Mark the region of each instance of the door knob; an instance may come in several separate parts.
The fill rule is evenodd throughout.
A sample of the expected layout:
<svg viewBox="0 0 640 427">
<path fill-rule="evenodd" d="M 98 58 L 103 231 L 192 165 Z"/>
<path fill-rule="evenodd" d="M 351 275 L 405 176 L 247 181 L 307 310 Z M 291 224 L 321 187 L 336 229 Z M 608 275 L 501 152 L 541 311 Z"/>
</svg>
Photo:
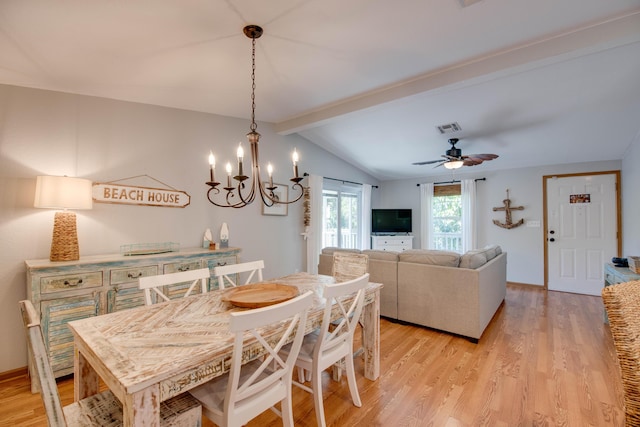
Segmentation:
<svg viewBox="0 0 640 427">
<path fill-rule="evenodd" d="M 555 231 L 554 230 L 550 230 L 549 233 L 551 234 L 555 234 Z"/>
<path fill-rule="evenodd" d="M 554 242 L 556 240 L 553 238 L 547 239 L 551 242 Z"/>
</svg>

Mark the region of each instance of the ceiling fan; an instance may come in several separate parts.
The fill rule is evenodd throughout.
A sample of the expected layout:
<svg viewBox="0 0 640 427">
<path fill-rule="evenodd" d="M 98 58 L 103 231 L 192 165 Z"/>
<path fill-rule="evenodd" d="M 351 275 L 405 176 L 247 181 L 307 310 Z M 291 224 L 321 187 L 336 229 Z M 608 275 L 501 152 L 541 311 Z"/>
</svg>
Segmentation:
<svg viewBox="0 0 640 427">
<path fill-rule="evenodd" d="M 448 169 L 457 169 L 463 166 L 472 166 L 480 164 L 486 161 L 495 159 L 500 156 L 493 154 L 480 154 L 462 155 L 462 149 L 456 148 L 455 144 L 460 140 L 457 138 L 452 138 L 447 141 L 451 144 L 451 149 L 447 150 L 445 155 L 442 155 L 443 159 L 442 159 L 411 163 L 414 165 L 422 165 L 438 163 L 435 167 L 442 166 Z"/>
</svg>

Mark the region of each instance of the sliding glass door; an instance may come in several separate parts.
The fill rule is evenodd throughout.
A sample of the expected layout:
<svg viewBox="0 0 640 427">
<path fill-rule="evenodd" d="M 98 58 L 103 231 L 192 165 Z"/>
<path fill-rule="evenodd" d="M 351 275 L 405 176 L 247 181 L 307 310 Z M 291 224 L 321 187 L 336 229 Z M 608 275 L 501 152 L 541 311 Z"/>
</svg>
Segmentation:
<svg viewBox="0 0 640 427">
<path fill-rule="evenodd" d="M 358 248 L 361 241 L 362 195 L 362 186 L 345 184 L 325 179 L 323 186 L 323 202 L 322 247 Z"/>
</svg>

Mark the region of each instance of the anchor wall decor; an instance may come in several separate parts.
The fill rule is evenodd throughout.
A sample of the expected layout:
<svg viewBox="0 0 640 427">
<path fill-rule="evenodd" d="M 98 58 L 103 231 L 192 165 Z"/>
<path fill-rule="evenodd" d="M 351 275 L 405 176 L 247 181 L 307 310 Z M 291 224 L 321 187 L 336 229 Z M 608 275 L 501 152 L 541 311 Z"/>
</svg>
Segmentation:
<svg viewBox="0 0 640 427">
<path fill-rule="evenodd" d="M 507 189 L 507 198 L 503 200 L 504 207 L 494 207 L 492 211 L 505 211 L 506 219 L 505 223 L 501 223 L 500 221 L 494 219 L 493 223 L 501 228 L 510 229 L 520 226 L 524 223 L 524 219 L 520 219 L 519 221 L 514 223 L 512 220 L 511 210 L 524 210 L 524 206 L 511 206 L 511 202 L 509 198 L 509 189 Z"/>
</svg>

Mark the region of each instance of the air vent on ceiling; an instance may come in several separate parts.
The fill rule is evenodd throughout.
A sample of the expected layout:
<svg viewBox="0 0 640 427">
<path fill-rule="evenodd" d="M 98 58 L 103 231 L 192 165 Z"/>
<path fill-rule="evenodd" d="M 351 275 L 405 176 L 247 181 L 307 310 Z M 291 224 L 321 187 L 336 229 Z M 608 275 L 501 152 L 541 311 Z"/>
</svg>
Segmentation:
<svg viewBox="0 0 640 427">
<path fill-rule="evenodd" d="M 437 127 L 437 128 L 441 134 L 447 134 L 457 132 L 461 130 L 461 129 L 460 125 L 456 122 L 451 123 L 438 126 Z"/>
</svg>

